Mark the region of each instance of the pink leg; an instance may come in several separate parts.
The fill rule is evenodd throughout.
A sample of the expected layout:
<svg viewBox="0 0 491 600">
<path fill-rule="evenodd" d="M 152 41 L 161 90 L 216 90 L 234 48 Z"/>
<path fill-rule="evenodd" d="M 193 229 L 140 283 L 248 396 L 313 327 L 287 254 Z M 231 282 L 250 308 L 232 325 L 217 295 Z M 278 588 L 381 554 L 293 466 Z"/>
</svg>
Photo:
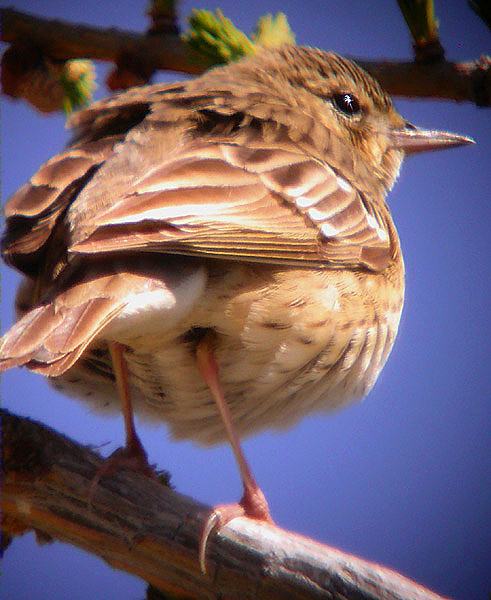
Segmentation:
<svg viewBox="0 0 491 600">
<path fill-rule="evenodd" d="M 115 451 L 111 456 L 107 458 L 97 472 L 91 483 L 90 492 L 90 498 L 92 498 L 98 483 L 102 478 L 110 475 L 119 469 L 124 468 L 142 473 L 152 478 L 156 478 L 155 470 L 148 463 L 147 455 L 136 431 L 133 414 L 133 409 L 129 390 L 128 371 L 124 355 L 124 345 L 112 341 L 109 346 L 118 393 L 121 403 L 124 420 L 126 439 L 125 446 Z"/>
<path fill-rule="evenodd" d="M 218 366 L 214 356 L 210 337 L 206 336 L 199 344 L 196 351 L 198 367 L 203 378 L 209 387 L 218 409 L 239 468 L 243 484 L 243 496 L 238 504 L 224 505 L 216 507 L 206 523 L 200 542 L 200 563 L 202 571 L 206 572 L 205 556 L 208 539 L 213 530 L 218 530 L 231 520 L 240 516 L 244 516 L 261 521 L 272 522 L 266 498 L 256 482 L 242 450 L 239 438 L 234 428 L 229 408 L 224 397 L 220 384 Z"/>
<path fill-rule="evenodd" d="M 116 342 L 111 342 L 109 346 L 118 393 L 121 403 L 124 421 L 126 438 L 126 447 L 129 451 L 134 449 L 138 452 L 141 450 L 145 455 L 140 439 L 137 434 L 134 421 L 133 410 L 129 389 L 128 370 L 126 362 L 123 355 L 124 346 Z"/>
</svg>

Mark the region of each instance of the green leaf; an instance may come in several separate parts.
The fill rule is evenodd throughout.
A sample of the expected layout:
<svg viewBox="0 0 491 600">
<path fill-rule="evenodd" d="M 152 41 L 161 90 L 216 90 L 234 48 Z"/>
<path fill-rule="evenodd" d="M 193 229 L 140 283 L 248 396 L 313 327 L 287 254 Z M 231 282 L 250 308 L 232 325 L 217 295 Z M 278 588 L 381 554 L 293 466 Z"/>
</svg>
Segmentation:
<svg viewBox="0 0 491 600">
<path fill-rule="evenodd" d="M 181 37 L 189 46 L 207 58 L 212 65 L 222 64 L 234 61 L 248 55 L 254 54 L 258 47 L 277 47 L 282 45 L 295 43 L 295 36 L 290 27 L 286 16 L 281 12 L 274 15 L 268 14 L 259 19 L 255 32 L 250 37 L 235 27 L 231 21 L 218 9 L 214 13 L 207 10 L 198 10 L 194 9 L 189 19 L 190 29 Z"/>
<path fill-rule="evenodd" d="M 289 25 L 286 15 L 280 12 L 273 16 L 269 14 L 259 18 L 255 33 L 251 36 L 256 44 L 266 47 L 277 47 L 286 44 L 295 44 L 295 35 Z"/>
<path fill-rule="evenodd" d="M 88 60 L 75 59 L 66 61 L 60 76 L 60 82 L 64 90 L 63 107 L 66 114 L 70 114 L 72 111 L 87 105 L 91 101 L 93 93 L 96 87 L 95 76 L 95 70 L 92 62 Z"/>
<path fill-rule="evenodd" d="M 210 59 L 214 65 L 235 61 L 247 55 L 253 54 L 255 50 L 254 45 L 248 36 L 234 26 L 232 22 L 224 16 L 218 8 L 215 13 L 211 11 L 194 9 L 189 19 L 190 29 L 183 35 L 183 39 L 191 47 Z"/>
</svg>

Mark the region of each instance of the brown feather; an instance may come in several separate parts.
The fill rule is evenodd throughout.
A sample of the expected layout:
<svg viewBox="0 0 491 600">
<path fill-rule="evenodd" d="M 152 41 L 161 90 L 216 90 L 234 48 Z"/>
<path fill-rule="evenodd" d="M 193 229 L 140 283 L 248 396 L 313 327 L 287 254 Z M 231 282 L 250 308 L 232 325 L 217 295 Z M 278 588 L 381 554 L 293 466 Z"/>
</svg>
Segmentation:
<svg viewBox="0 0 491 600">
<path fill-rule="evenodd" d="M 7 231 L 3 244 L 5 258 L 31 278 L 19 293 L 18 306 L 25 314 L 0 343 L 0 370 L 19 364 L 52 377 L 83 396 L 96 395 L 104 407 L 114 396 L 113 374 L 107 347 L 111 341 L 124 345 L 135 407 L 169 423 L 172 433 L 208 443 L 224 439 L 223 425 L 196 367 L 196 342 L 203 331 L 214 331 L 221 381 L 236 426 L 241 435 L 268 426 L 285 426 L 309 411 L 336 407 L 368 391 L 382 368 L 397 330 L 403 297 L 403 268 L 398 239 L 384 197 L 396 178 L 403 151 L 391 147 L 387 131 L 405 124 L 375 82 L 354 65 L 337 56 L 310 49 L 282 48 L 209 72 L 196 80 L 134 89 L 95 104 L 71 117 L 75 137 L 70 147 L 46 163 L 7 204 Z M 333 93 L 354 91 L 364 111 L 359 120 L 340 115 L 333 103 Z M 96 380 L 104 380 L 102 396 Z"/>
<path fill-rule="evenodd" d="M 347 181 L 340 177 L 326 164 L 295 152 L 292 144 L 288 149 L 280 149 L 277 161 L 275 144 L 256 146 L 262 138 L 258 135 L 248 148 L 232 143 L 189 143 L 168 158 L 164 156 L 133 182 L 132 189 L 125 188 L 125 195 L 95 213 L 92 220 L 83 212 L 76 216 L 83 226 L 83 232 L 74 228 L 75 244 L 70 248 L 70 252 L 119 251 L 123 240 L 130 248 L 173 253 L 228 256 L 235 259 L 252 259 L 267 262 L 290 262 L 337 266 L 358 265 L 377 270 L 384 269 L 390 259 L 391 243 L 385 221 L 364 202 L 362 197 Z M 362 253 L 366 249 L 376 249 L 377 260 L 372 260 L 370 252 Z M 99 188 L 104 188 L 105 179 L 102 173 Z"/>
<path fill-rule="evenodd" d="M 25 365 L 32 370 L 50 376 L 59 376 L 73 364 L 100 330 L 112 320 L 124 307 L 124 298 L 89 297 L 96 292 L 86 283 L 86 300 L 80 300 L 80 304 L 74 303 L 74 297 L 81 292 L 77 286 L 59 295 L 51 302 L 33 309 L 17 322 L 3 338 L 0 347 L 0 372 L 14 366 Z"/>
<path fill-rule="evenodd" d="M 49 160 L 43 165 L 27 184 L 11 197 L 5 207 L 5 213 L 7 220 L 7 228 L 2 241 L 2 253 L 6 261 L 29 275 L 39 274 L 38 264 L 43 261 L 43 253 L 55 227 L 70 203 L 88 181 L 98 167 L 112 151 L 116 143 L 121 140 L 121 136 L 113 136 L 99 141 L 91 142 L 71 148 Z"/>
</svg>

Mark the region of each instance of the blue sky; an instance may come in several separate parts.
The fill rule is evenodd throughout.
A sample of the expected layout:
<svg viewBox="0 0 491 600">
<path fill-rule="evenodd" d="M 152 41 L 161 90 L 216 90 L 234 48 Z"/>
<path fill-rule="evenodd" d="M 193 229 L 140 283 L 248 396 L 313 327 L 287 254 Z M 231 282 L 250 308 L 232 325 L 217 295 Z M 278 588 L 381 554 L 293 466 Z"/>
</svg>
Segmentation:
<svg viewBox="0 0 491 600">
<path fill-rule="evenodd" d="M 405 163 L 400 179 L 389 198 L 404 249 L 407 272 L 406 306 L 396 346 L 375 388 L 365 401 L 334 415 L 311 416 L 287 432 L 262 434 L 245 441 L 246 453 L 279 525 L 396 569 L 443 594 L 466 600 L 482 598 L 491 591 L 491 375 L 490 308 L 491 286 L 491 113 L 488 109 L 442 101 L 396 101 L 401 113 L 415 124 L 459 132 L 476 138 L 476 146 L 411 158 Z M 371 3 L 357 0 L 348 3 L 306 0 L 250 0 L 246 4 L 224 0 L 218 6 L 244 31 L 252 30 L 259 15 L 284 10 L 300 43 L 366 58 L 411 59 L 411 42 L 395 1 Z M 38 548 L 30 534 L 15 541 L 6 554 L 2 579 L 3 597 L 19 600 L 53 598 L 144 598 L 143 581 L 114 570 L 101 561 L 60 543 Z M 83 443 L 103 445 L 107 454 L 123 442 L 123 427 L 120 417 L 101 418 L 84 405 L 55 393 L 40 377 L 16 369 L 3 377 L 2 404 L 14 412 L 36 418 Z M 211 505 L 236 500 L 241 495 L 240 482 L 229 448 L 223 445 L 209 450 L 170 440 L 164 425 L 138 427 L 152 462 L 171 471 L 177 489 Z M 68 136 L 62 115 L 42 116 L 23 103 L 2 99 L 2 177 L 4 200 L 28 179 L 40 164 L 62 148 Z M 9 3 L 20 10 L 90 24 L 144 31 L 146 25 L 145 2 L 18 1 Z M 442 40 L 450 60 L 469 60 L 491 51 L 489 32 L 463 2 L 436 2 Z M 12 301 L 18 276 L 3 268 L 2 329 L 12 321 Z M 185 1 L 180 6 L 183 17 L 194 7 L 215 9 L 216 3 Z M 97 97 L 107 95 L 103 83 L 107 65 L 98 66 L 100 87 Z"/>
</svg>

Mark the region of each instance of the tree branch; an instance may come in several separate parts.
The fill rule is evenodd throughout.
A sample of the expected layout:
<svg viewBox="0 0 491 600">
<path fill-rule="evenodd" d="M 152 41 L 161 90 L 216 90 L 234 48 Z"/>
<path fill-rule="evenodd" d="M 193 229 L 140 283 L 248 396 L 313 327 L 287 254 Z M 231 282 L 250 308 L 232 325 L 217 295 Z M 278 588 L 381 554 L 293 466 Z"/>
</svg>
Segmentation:
<svg viewBox="0 0 491 600">
<path fill-rule="evenodd" d="M 211 509 L 152 480 L 132 472 L 121 472 L 100 482 L 90 504 L 88 500 L 90 484 L 102 460 L 96 453 L 33 421 L 1 411 L 3 422 L 3 462 L 2 529 L 10 537 L 34 529 L 43 540 L 54 538 L 73 544 L 101 557 L 114 567 L 133 573 L 165 592 L 188 598 L 266 599 L 271 600 L 328 598 L 332 599 L 441 600 L 439 596 L 390 570 L 284 530 L 243 518 L 234 520 L 209 542 L 207 563 L 209 575 L 202 575 L 198 562 L 199 537 Z"/>
<path fill-rule="evenodd" d="M 208 59 L 189 48 L 176 33 L 171 32 L 160 35 L 145 35 L 114 29 L 102 29 L 40 18 L 10 9 L 1 9 L 2 27 L 1 40 L 10 43 L 29 43 L 39 48 L 49 57 L 56 60 L 65 60 L 75 58 L 86 58 L 113 62 L 117 62 L 122 52 L 133 57 L 138 64 L 147 65 L 149 69 L 171 70 L 198 75 L 211 65 Z M 424 65 L 411 62 L 371 61 L 353 58 L 372 74 L 390 94 L 398 96 L 432 98 L 472 102 L 479 106 L 491 106 L 491 58 L 484 56 L 477 60 L 461 63 L 442 61 Z"/>
<path fill-rule="evenodd" d="M 151 65 L 154 69 L 170 70 L 194 74 L 202 73 L 210 64 L 207 59 L 188 47 L 176 33 L 168 33 L 156 36 L 135 33 L 112 28 L 106 29 L 46 19 L 7 8 L 0 10 L 2 25 L 1 40 L 5 42 L 29 42 L 43 50 L 51 59 L 62 60 L 77 58 L 85 58 L 112 62 L 116 62 L 122 52 L 129 54 L 143 64 Z"/>
<path fill-rule="evenodd" d="M 466 102 L 472 102 L 481 107 L 491 107 L 491 57 L 483 55 L 478 60 L 458 63 L 446 61 L 437 62 L 429 64 L 421 64 L 414 62 L 368 61 L 361 59 L 353 59 L 378 80 L 384 89 L 388 91 L 391 95 L 412 98 L 428 98 Z"/>
</svg>

